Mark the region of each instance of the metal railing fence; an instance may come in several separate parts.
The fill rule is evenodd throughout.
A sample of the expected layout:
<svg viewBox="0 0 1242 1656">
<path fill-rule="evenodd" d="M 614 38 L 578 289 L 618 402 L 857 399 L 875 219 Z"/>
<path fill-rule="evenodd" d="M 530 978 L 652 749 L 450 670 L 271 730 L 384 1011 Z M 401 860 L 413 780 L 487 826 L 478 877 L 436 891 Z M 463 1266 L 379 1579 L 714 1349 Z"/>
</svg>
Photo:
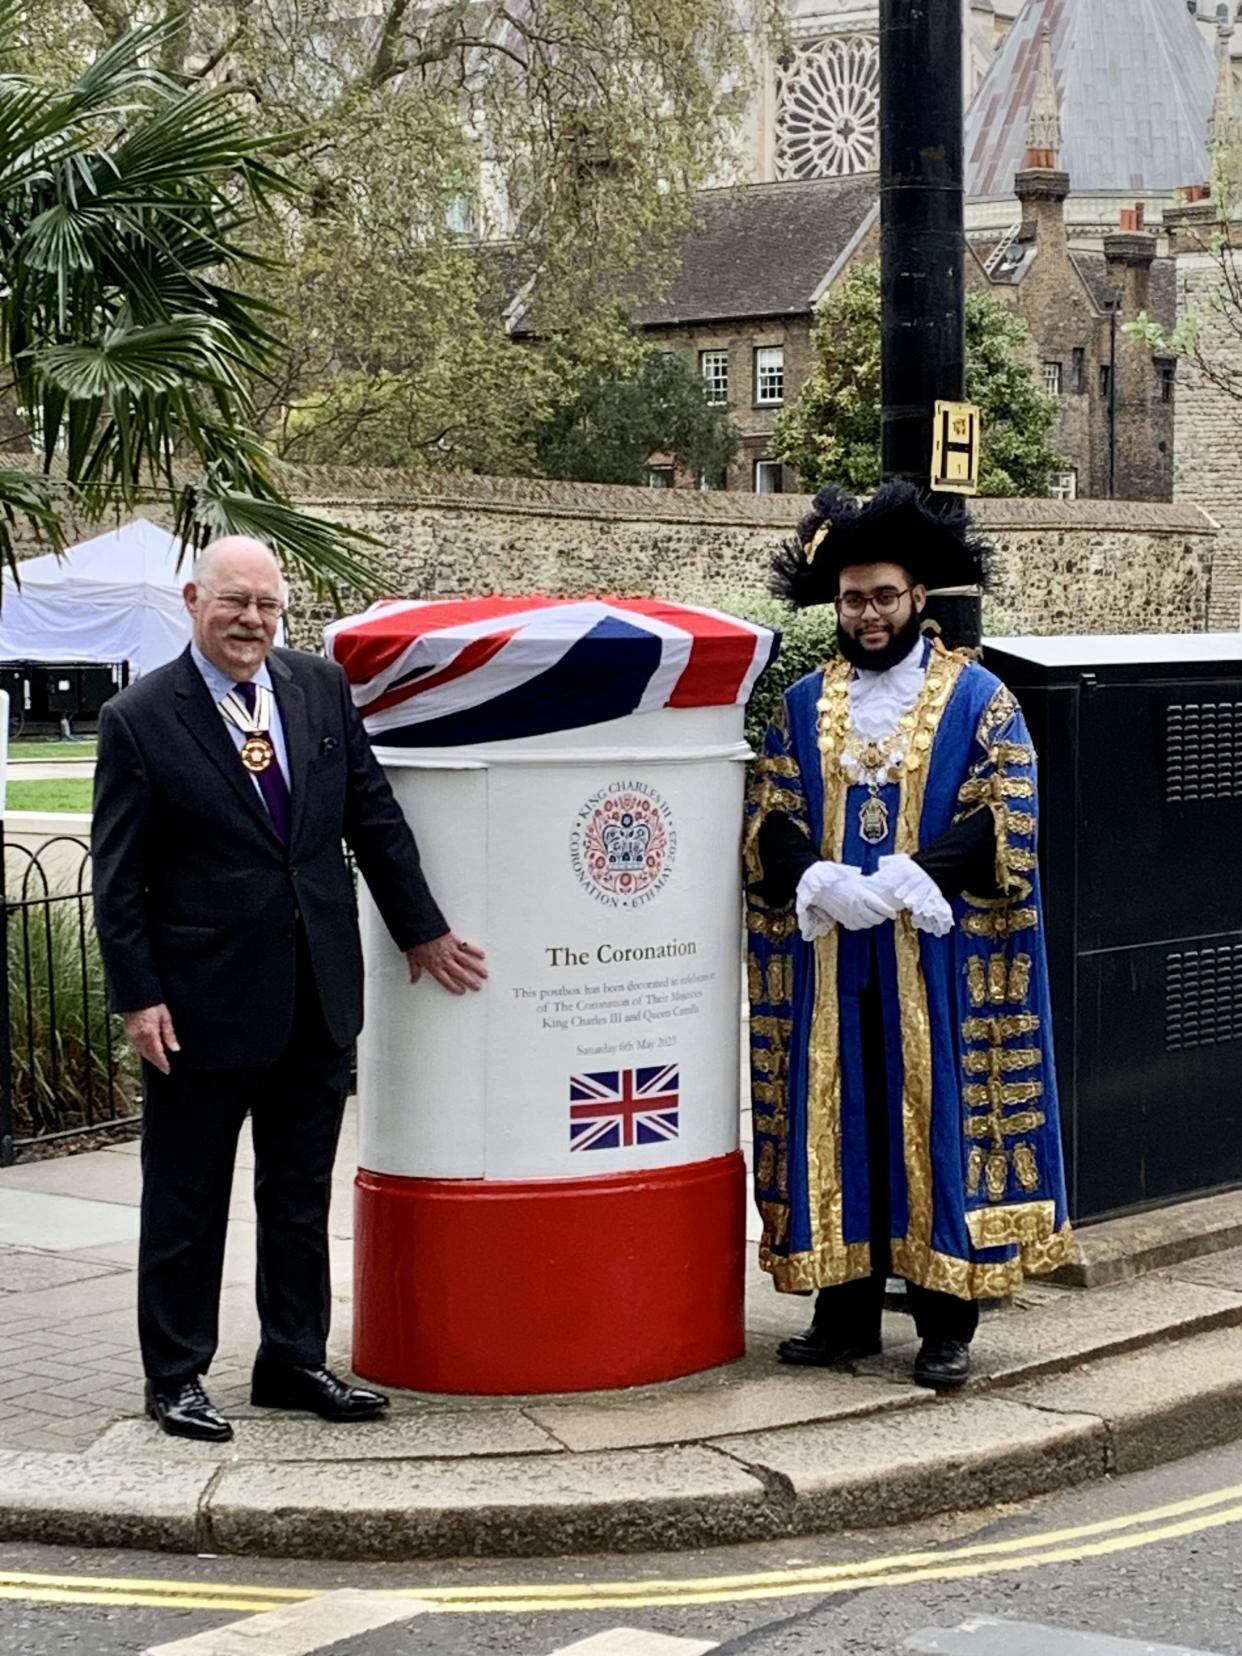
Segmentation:
<svg viewBox="0 0 1242 1656">
<path fill-rule="evenodd" d="M 97 1132 L 138 1119 L 141 1105 L 141 1073 L 137 1056 L 124 1039 L 119 1019 L 107 1011 L 103 971 L 91 907 L 91 867 L 89 845 L 75 836 L 58 835 L 33 850 L 21 844 L 4 845 L 4 968 L 0 979 L 0 1166 L 14 1160 L 21 1146 Z"/>
</svg>

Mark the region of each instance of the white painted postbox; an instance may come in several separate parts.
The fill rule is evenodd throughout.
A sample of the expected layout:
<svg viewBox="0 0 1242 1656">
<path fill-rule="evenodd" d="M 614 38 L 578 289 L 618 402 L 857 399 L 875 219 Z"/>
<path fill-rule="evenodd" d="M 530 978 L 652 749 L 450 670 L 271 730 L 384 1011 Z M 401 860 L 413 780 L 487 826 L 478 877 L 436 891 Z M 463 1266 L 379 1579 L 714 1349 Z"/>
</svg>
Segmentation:
<svg viewBox="0 0 1242 1656">
<path fill-rule="evenodd" d="M 346 668 L 380 760 L 417 838 L 431 887 L 456 932 L 486 947 L 490 977 L 482 992 L 455 998 L 426 976 L 416 987 L 366 894 L 362 895 L 368 1017 L 359 1045 L 360 1140 L 355 1253 L 355 1366 L 364 1376 L 419 1390 L 484 1393 L 561 1391 L 638 1384 L 714 1366 L 742 1353 L 745 1177 L 739 1146 L 740 867 L 745 701 L 776 646 L 769 630 L 688 606 L 616 600 L 484 599 L 381 606 L 328 630 L 329 651 Z"/>
</svg>

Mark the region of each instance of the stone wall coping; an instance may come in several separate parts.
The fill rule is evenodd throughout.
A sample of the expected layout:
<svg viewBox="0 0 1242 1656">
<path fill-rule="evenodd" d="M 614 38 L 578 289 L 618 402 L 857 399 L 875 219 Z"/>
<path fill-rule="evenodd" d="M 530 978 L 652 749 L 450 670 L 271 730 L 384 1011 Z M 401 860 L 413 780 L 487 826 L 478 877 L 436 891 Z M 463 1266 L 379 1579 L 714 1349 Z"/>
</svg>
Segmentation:
<svg viewBox="0 0 1242 1656">
<path fill-rule="evenodd" d="M 1049 498 L 980 498 L 971 503 L 971 511 L 985 531 L 1007 531 L 1104 530 L 1116 532 L 1213 535 L 1219 532 L 1219 524 L 1202 508 L 1183 502 L 1174 503 L 1092 499 L 1065 501 Z"/>
<path fill-rule="evenodd" d="M 786 495 L 754 495 L 737 492 L 655 489 L 641 486 L 571 482 L 532 478 L 506 478 L 466 474 L 424 474 L 368 472 L 325 474 L 317 468 L 305 468 L 286 479 L 294 500 L 308 508 L 352 507 L 391 508 L 395 507 L 594 519 L 603 522 L 649 522 L 788 527 L 809 510 L 809 497 Z"/>
<path fill-rule="evenodd" d="M 758 495 L 724 491 L 662 490 L 631 486 L 483 476 L 305 468 L 291 480 L 298 504 L 313 508 L 369 507 L 377 509 L 403 507 L 597 519 L 604 522 L 655 522 L 790 529 L 811 509 L 812 496 L 800 494 Z M 1184 503 L 989 497 L 971 501 L 971 510 L 986 531 L 1102 530 L 1176 534 L 1215 534 L 1217 526 L 1204 510 Z"/>
<path fill-rule="evenodd" d="M 790 530 L 811 508 L 811 496 L 803 494 L 758 495 L 749 493 L 574 482 L 548 479 L 415 471 L 398 468 L 310 466 L 281 468 L 281 481 L 297 505 L 309 509 L 415 509 L 595 520 L 602 524 L 649 523 Z M 981 528 L 989 532 L 1103 531 L 1179 535 L 1216 534 L 1219 526 L 1203 509 L 1185 502 L 1169 503 L 1124 500 L 981 497 L 968 503 Z M 32 456 L 13 454 L 5 461 L 34 469 Z M 191 481 L 190 467 L 174 467 L 179 481 Z"/>
</svg>

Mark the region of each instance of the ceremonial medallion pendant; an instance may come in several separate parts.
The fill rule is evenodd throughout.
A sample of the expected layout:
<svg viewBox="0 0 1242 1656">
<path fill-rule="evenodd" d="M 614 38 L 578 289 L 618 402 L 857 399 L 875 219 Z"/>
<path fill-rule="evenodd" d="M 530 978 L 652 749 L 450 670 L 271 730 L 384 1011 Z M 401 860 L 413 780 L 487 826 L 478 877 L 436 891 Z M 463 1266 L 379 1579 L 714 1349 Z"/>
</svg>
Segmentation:
<svg viewBox="0 0 1242 1656">
<path fill-rule="evenodd" d="M 244 766 L 250 773 L 257 774 L 266 771 L 274 761 L 275 755 L 273 746 L 267 733 L 254 733 L 247 738 L 239 752 Z"/>
<path fill-rule="evenodd" d="M 872 846 L 881 845 L 889 836 L 889 813 L 885 803 L 877 794 L 872 793 L 859 809 L 859 828 L 861 836 L 865 843 Z"/>
</svg>

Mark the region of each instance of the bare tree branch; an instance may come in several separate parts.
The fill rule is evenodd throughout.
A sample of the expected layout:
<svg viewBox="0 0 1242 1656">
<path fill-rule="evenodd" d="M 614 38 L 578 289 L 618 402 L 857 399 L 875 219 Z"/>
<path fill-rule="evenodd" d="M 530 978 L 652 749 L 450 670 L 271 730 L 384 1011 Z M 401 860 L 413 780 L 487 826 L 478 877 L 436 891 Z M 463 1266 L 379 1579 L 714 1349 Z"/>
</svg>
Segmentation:
<svg viewBox="0 0 1242 1656">
<path fill-rule="evenodd" d="M 391 0 L 381 29 L 376 50 L 367 79 L 371 87 L 379 87 L 399 71 L 394 67 L 398 60 L 397 48 L 403 22 L 409 6 L 409 0 Z"/>
<path fill-rule="evenodd" d="M 186 56 L 189 48 L 191 0 L 167 0 L 164 19 L 166 31 L 161 42 L 159 56 L 159 66 L 164 73 L 177 80 L 184 80 Z"/>
<path fill-rule="evenodd" d="M 107 35 L 110 41 L 119 39 L 132 28 L 132 18 L 126 7 L 117 0 L 84 0 L 87 9 Z"/>
<path fill-rule="evenodd" d="M 218 44 L 201 64 L 196 67 L 195 78 L 204 79 L 210 76 L 240 41 L 244 33 L 244 25 L 240 23 L 229 36 Z"/>
</svg>

